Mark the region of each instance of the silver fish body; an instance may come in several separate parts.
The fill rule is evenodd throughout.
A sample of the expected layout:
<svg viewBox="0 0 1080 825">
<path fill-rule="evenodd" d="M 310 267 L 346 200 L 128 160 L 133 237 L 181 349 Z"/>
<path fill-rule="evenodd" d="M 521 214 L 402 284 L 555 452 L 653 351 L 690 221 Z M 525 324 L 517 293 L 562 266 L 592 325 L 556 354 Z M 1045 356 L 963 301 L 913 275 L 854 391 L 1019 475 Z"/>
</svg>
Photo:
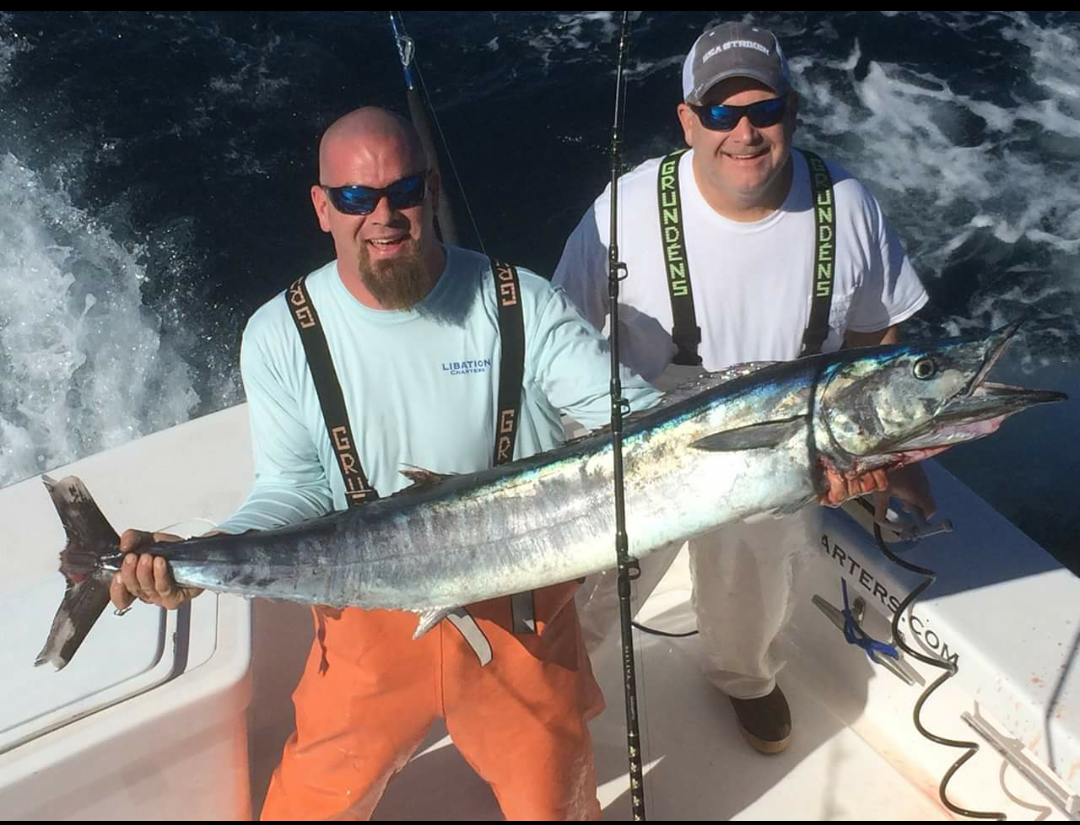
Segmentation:
<svg viewBox="0 0 1080 825">
<path fill-rule="evenodd" d="M 985 385 L 985 375 L 1017 331 L 1015 326 L 982 338 L 854 350 L 754 368 L 734 368 L 672 394 L 657 408 L 631 418 L 622 439 L 630 556 L 639 558 L 667 542 L 692 537 L 725 523 L 760 514 L 786 515 L 811 502 L 824 488 L 825 468 L 849 477 L 876 467 L 896 467 L 993 432 L 1005 417 L 1034 404 L 1062 400 L 1058 393 Z M 451 608 L 579 578 L 615 565 L 612 448 L 609 434 L 597 433 L 538 456 L 479 473 L 451 476 L 404 470 L 416 483 L 400 493 L 347 511 L 279 529 L 158 544 L 148 551 L 168 558 L 176 582 L 217 591 L 323 605 L 412 610 L 423 614 L 418 631 L 426 630 Z M 79 480 L 46 481 L 70 538 L 60 560 L 69 588 L 38 661 L 66 665 L 108 600 L 108 581 L 120 562 L 116 536 Z"/>
</svg>

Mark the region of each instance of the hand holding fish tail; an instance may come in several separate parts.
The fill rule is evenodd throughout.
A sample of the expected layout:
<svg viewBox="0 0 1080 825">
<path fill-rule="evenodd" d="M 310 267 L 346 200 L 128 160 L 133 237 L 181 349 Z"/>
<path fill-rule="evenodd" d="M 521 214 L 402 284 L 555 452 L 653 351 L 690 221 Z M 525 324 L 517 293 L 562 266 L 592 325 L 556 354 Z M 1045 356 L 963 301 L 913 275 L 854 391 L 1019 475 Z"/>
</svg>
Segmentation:
<svg viewBox="0 0 1080 825">
<path fill-rule="evenodd" d="M 138 552 L 140 548 L 155 542 L 181 541 L 181 537 L 166 533 L 153 533 L 136 530 L 126 530 L 121 537 L 119 548 L 121 553 L 126 554 L 120 571 L 114 576 L 110 586 L 109 598 L 118 610 L 124 611 L 137 599 L 169 609 L 175 609 L 203 592 L 201 588 L 177 586 L 174 581 L 164 558 Z"/>
</svg>

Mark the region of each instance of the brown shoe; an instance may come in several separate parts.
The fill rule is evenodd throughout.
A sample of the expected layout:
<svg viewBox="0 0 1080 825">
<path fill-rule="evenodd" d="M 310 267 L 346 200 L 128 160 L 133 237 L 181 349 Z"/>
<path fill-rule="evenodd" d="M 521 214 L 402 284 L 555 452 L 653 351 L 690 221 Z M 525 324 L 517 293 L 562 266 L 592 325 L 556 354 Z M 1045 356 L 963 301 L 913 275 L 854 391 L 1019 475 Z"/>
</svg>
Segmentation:
<svg viewBox="0 0 1080 825">
<path fill-rule="evenodd" d="M 790 739 L 792 727 L 790 709 L 778 684 L 771 693 L 761 698 L 745 700 L 728 697 L 735 711 L 740 731 L 748 743 L 759 752 L 766 754 L 778 754 L 786 748 Z"/>
</svg>

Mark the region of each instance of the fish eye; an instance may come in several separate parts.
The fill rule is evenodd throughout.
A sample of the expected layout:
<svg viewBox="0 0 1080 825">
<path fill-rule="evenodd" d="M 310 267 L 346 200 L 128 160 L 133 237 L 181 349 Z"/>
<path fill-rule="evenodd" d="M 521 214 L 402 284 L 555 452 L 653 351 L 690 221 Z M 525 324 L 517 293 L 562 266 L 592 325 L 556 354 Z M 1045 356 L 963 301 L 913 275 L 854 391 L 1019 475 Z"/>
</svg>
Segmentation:
<svg viewBox="0 0 1080 825">
<path fill-rule="evenodd" d="M 929 358 L 922 358 L 915 362 L 913 369 L 913 373 L 916 378 L 920 380 L 927 380 L 933 377 L 937 371 L 937 367 L 934 361 Z"/>
</svg>

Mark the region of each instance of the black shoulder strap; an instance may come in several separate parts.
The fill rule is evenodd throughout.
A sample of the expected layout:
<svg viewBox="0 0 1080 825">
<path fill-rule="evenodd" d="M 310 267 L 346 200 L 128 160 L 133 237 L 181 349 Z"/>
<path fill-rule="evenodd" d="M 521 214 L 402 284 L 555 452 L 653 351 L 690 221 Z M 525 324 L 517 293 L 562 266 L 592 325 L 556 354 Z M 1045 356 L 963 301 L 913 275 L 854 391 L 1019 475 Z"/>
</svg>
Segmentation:
<svg viewBox="0 0 1080 825">
<path fill-rule="evenodd" d="M 525 343 L 523 312 L 521 302 L 519 277 L 516 269 L 511 265 L 492 259 L 491 263 L 495 287 L 501 345 L 500 373 L 497 393 L 498 405 L 495 428 L 494 465 L 501 465 L 513 460 L 521 401 L 522 385 L 524 377 Z"/>
<path fill-rule="evenodd" d="M 672 338 L 678 350 L 673 360 L 675 364 L 697 366 L 702 364 L 698 351 L 701 340 L 701 331 L 696 319 L 683 223 L 681 192 L 679 180 L 679 162 L 686 149 L 682 149 L 667 155 L 660 163 L 658 177 L 658 200 L 660 220 L 661 245 L 671 301 L 673 321 Z"/>
<path fill-rule="evenodd" d="M 300 278 L 286 290 L 286 298 L 301 339 L 320 403 L 330 440 L 344 481 L 347 504 L 350 508 L 378 498 L 376 490 L 370 486 L 363 470 L 356 448 L 341 387 L 334 369 L 328 345 L 316 311 L 305 285 L 305 278 Z"/>
<path fill-rule="evenodd" d="M 815 225 L 815 247 L 812 302 L 809 322 L 805 332 L 800 356 L 814 355 L 820 352 L 829 331 L 829 318 L 834 285 L 836 222 L 834 189 L 831 176 L 824 161 L 816 154 L 803 150 L 809 169 Z"/>
<path fill-rule="evenodd" d="M 496 423 L 494 465 L 512 462 L 518 428 L 524 370 L 525 346 L 524 324 L 518 273 L 513 266 L 493 259 L 491 263 L 495 287 L 501 345 L 501 354 Z M 536 633 L 534 593 L 528 591 L 510 596 L 511 621 L 512 631 L 517 634 Z"/>
</svg>

